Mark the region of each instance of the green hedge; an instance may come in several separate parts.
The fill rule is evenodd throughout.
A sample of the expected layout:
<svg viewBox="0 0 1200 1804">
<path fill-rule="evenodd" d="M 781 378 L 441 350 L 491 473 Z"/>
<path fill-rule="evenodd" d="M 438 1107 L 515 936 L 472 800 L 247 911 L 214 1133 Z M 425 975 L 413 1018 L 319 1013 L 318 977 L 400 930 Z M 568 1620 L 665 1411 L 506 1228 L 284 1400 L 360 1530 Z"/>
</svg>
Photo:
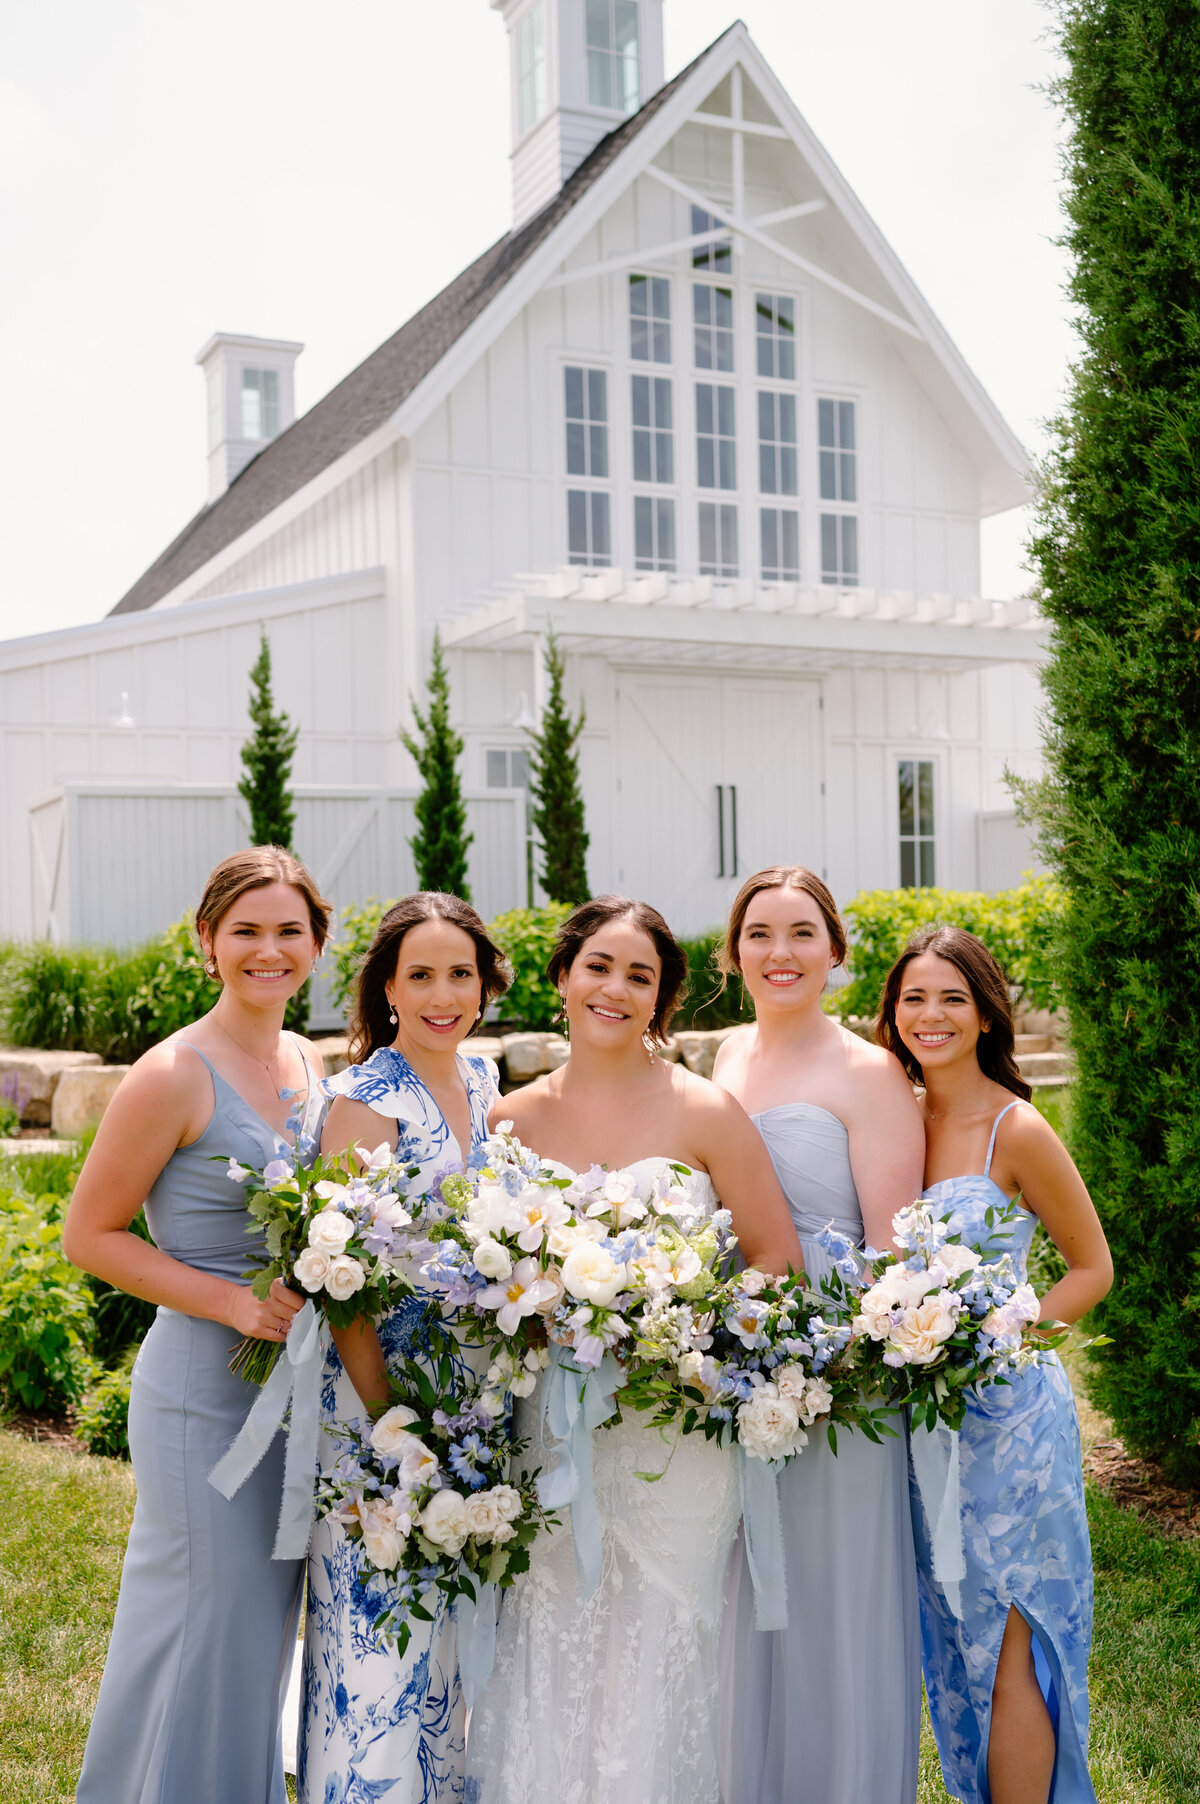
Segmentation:
<svg viewBox="0 0 1200 1804">
<path fill-rule="evenodd" d="M 915 930 L 934 923 L 954 924 L 979 936 L 1000 963 L 1016 993 L 1017 1006 L 1039 1009 L 1056 1007 L 1054 942 L 1062 917 L 1062 893 L 1050 877 L 1030 878 L 1016 889 L 993 894 L 926 889 L 860 891 L 842 909 L 851 947 L 847 962 L 850 982 L 830 994 L 826 1005 L 836 1015 L 874 1017 L 887 974 Z"/>
</svg>

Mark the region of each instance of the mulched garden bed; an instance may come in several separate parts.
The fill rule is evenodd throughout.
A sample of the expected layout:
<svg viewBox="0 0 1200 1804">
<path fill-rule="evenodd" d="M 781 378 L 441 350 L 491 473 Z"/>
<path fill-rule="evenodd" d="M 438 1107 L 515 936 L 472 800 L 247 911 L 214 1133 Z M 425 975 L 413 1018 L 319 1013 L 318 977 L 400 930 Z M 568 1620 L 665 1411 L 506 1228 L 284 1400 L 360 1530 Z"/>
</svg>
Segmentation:
<svg viewBox="0 0 1200 1804">
<path fill-rule="evenodd" d="M 0 1425 L 32 1441 L 64 1451 L 82 1455 L 86 1452 L 83 1442 L 76 1437 L 69 1417 L 35 1412 L 16 1411 L 0 1416 Z"/>
<path fill-rule="evenodd" d="M 1200 1537 L 1200 1494 L 1171 1485 L 1156 1467 L 1129 1454 L 1119 1439 L 1100 1441 L 1085 1455 L 1083 1463 L 1086 1474 L 1121 1507 L 1129 1509 L 1140 1518 L 1152 1523 L 1166 1534 L 1190 1538 Z"/>
</svg>

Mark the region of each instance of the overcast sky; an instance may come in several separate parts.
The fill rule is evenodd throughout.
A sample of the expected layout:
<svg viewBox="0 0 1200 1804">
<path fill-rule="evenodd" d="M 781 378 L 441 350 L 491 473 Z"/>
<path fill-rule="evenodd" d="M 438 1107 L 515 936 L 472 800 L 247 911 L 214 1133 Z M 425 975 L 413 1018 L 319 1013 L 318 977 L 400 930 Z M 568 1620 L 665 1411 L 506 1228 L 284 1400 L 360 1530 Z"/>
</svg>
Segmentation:
<svg viewBox="0 0 1200 1804">
<path fill-rule="evenodd" d="M 499 14 L 475 0 L 140 0 L 24 0 L 0 15 L 0 420 L 0 638 L 102 616 L 206 498 L 204 387 L 193 356 L 215 328 L 305 341 L 297 367 L 297 409 L 304 411 L 509 226 L 507 42 Z M 1034 452 L 1061 397 L 1070 350 L 1057 194 L 1059 122 L 1042 90 L 1054 67 L 1049 10 L 1039 0 L 683 0 L 666 0 L 667 69 L 670 76 L 739 15 L 1015 430 Z M 1024 589 L 1019 514 L 985 525 L 984 593 L 1002 597 Z"/>
</svg>

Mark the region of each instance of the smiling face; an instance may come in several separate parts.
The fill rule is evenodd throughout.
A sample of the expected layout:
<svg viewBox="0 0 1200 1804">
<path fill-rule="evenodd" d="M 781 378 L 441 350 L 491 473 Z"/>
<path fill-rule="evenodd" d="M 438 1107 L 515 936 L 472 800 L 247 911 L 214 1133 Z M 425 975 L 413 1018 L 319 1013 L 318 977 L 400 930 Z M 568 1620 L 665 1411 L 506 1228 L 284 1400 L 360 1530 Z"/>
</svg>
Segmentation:
<svg viewBox="0 0 1200 1804">
<path fill-rule="evenodd" d="M 805 891 L 788 886 L 760 890 L 748 903 L 737 941 L 738 964 L 758 1014 L 771 1011 L 804 1009 L 818 1001 L 836 957 L 825 920 L 817 901 Z"/>
<path fill-rule="evenodd" d="M 662 974 L 662 963 L 652 939 L 629 919 L 616 918 L 607 922 L 582 943 L 568 971 L 560 977 L 560 989 L 573 1043 L 584 1042 L 614 1050 L 641 1040 L 651 1027 Z"/>
<path fill-rule="evenodd" d="M 214 957 L 226 993 L 253 1007 L 280 1006 L 299 989 L 309 974 L 318 951 L 306 899 L 295 886 L 279 881 L 245 890 L 222 915 L 214 930 L 200 922 L 197 929 L 206 957 Z"/>
<path fill-rule="evenodd" d="M 397 1017 L 395 1043 L 429 1051 L 452 1049 L 471 1031 L 481 1006 L 482 990 L 475 943 L 470 934 L 452 923 L 436 917 L 412 925 L 400 942 L 395 972 L 384 988 L 387 1001 Z"/>
<path fill-rule="evenodd" d="M 989 1031 L 990 1024 L 984 1020 L 966 978 L 954 963 L 929 951 L 912 957 L 904 969 L 895 1008 L 896 1031 L 906 1047 L 925 1073 L 942 1070 L 966 1057 L 976 1063 L 976 1048 L 981 1033 Z"/>
</svg>

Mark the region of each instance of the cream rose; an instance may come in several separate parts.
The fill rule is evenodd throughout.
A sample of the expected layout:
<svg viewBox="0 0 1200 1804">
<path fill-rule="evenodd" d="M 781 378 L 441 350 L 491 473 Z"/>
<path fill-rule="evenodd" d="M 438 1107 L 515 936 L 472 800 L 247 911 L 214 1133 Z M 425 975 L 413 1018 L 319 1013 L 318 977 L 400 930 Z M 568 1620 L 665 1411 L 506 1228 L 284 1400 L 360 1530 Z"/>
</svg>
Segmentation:
<svg viewBox="0 0 1200 1804">
<path fill-rule="evenodd" d="M 464 1499 L 456 1491 L 445 1489 L 436 1492 L 416 1520 L 426 1539 L 453 1555 L 460 1553 L 470 1533 Z"/>
<path fill-rule="evenodd" d="M 596 1306 L 609 1307 L 627 1282 L 626 1266 L 612 1258 L 607 1251 L 594 1243 L 581 1241 L 568 1254 L 562 1266 L 562 1281 L 573 1297 Z"/>
<path fill-rule="evenodd" d="M 320 1290 L 325 1283 L 331 1262 L 329 1254 L 314 1247 L 310 1246 L 304 1249 L 297 1258 L 294 1268 L 294 1276 L 307 1292 L 314 1293 Z"/>
<path fill-rule="evenodd" d="M 407 1431 L 417 1418 L 417 1413 L 407 1406 L 397 1405 L 389 1409 L 379 1417 L 371 1429 L 370 1442 L 375 1450 L 386 1456 L 400 1457 L 408 1444 L 418 1439 Z"/>
<path fill-rule="evenodd" d="M 941 1267 L 949 1279 L 953 1280 L 978 1267 L 982 1261 L 982 1256 L 972 1248 L 956 1244 L 947 1244 L 937 1254 L 934 1263 Z"/>
<path fill-rule="evenodd" d="M 678 1375 L 685 1383 L 696 1381 L 704 1363 L 704 1355 L 698 1351 L 690 1351 L 680 1355 L 676 1363 Z"/>
<path fill-rule="evenodd" d="M 907 1364 L 926 1365 L 937 1359 L 945 1342 L 953 1333 L 957 1323 L 958 1311 L 949 1306 L 946 1299 L 955 1293 L 941 1292 L 924 1299 L 918 1306 L 906 1308 L 902 1323 L 893 1326 L 889 1338 L 891 1345 L 904 1354 Z"/>
<path fill-rule="evenodd" d="M 591 1220 L 583 1220 L 572 1223 L 568 1222 L 552 1226 L 546 1236 L 547 1251 L 555 1258 L 564 1259 L 579 1242 L 593 1242 L 604 1237 L 605 1230 L 602 1222 Z"/>
<path fill-rule="evenodd" d="M 822 1379 L 812 1379 L 808 1385 L 801 1408 L 801 1416 L 805 1426 L 810 1426 L 821 1416 L 828 1414 L 832 1407 L 833 1395 L 829 1386 Z"/>
<path fill-rule="evenodd" d="M 513 1517 L 509 1510 L 508 1497 L 515 1497 L 519 1514 L 520 1500 L 510 1486 L 496 1487 L 472 1494 L 465 1502 L 465 1510 L 469 1531 L 476 1539 L 500 1543 L 513 1538 L 515 1531 L 511 1525 Z"/>
<path fill-rule="evenodd" d="M 490 1493 L 502 1520 L 509 1522 L 515 1521 L 521 1514 L 522 1504 L 519 1492 L 509 1484 L 501 1484 L 491 1488 Z"/>
<path fill-rule="evenodd" d="M 358 1510 L 364 1549 L 371 1564 L 382 1570 L 393 1570 L 400 1562 L 411 1519 L 407 1514 L 397 1512 L 389 1505 L 363 1501 Z"/>
<path fill-rule="evenodd" d="M 330 1259 L 329 1266 L 324 1282 L 324 1286 L 329 1296 L 338 1301 L 345 1301 L 364 1286 L 366 1277 L 365 1269 L 358 1260 L 343 1254 L 338 1254 Z"/>
<path fill-rule="evenodd" d="M 341 1254 L 354 1233 L 354 1225 L 348 1216 L 335 1209 L 326 1208 L 314 1215 L 310 1221 L 307 1239 L 310 1247 L 331 1255 Z"/>
<path fill-rule="evenodd" d="M 472 1259 L 477 1270 L 490 1280 L 505 1280 L 511 1275 L 513 1268 L 512 1259 L 505 1247 L 488 1234 L 477 1242 Z"/>
<path fill-rule="evenodd" d="M 807 1437 L 800 1425 L 800 1415 L 794 1399 L 781 1396 L 774 1384 L 767 1383 L 757 1388 L 752 1397 L 737 1412 L 739 1442 L 749 1456 L 766 1460 L 779 1459 L 799 1451 L 807 1442 Z"/>
<path fill-rule="evenodd" d="M 549 1264 L 542 1273 L 543 1284 L 554 1287 L 552 1293 L 547 1291 L 538 1307 L 538 1311 L 544 1316 L 552 1315 L 563 1299 L 565 1288 L 562 1271 L 557 1265 Z"/>
</svg>

